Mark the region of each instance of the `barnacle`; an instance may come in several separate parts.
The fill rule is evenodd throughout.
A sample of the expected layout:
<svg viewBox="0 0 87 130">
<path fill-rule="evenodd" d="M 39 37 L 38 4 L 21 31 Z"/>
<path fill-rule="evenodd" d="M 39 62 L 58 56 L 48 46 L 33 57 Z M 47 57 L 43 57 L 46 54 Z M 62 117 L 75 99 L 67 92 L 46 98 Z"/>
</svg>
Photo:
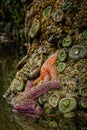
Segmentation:
<svg viewBox="0 0 87 130">
<path fill-rule="evenodd" d="M 48 40 L 50 43 L 57 43 L 58 41 L 58 37 L 59 39 L 58 34 L 54 34 L 50 36 Z"/>
<path fill-rule="evenodd" d="M 64 97 L 66 98 L 62 98 L 59 102 L 59 111 L 63 113 L 67 113 L 72 111 L 76 109 L 77 105 L 76 99 L 74 98 L 68 97 Z"/>
<path fill-rule="evenodd" d="M 38 77 L 40 73 L 40 70 L 41 66 L 38 66 L 34 67 L 32 70 L 31 68 L 31 72 L 29 74 L 29 79 L 34 79 Z"/>
<path fill-rule="evenodd" d="M 82 58 L 86 57 L 87 53 L 87 52 L 86 48 L 80 45 L 75 45 L 70 49 L 69 53 L 69 57 L 75 60 L 80 60 L 78 59 Z"/>
</svg>

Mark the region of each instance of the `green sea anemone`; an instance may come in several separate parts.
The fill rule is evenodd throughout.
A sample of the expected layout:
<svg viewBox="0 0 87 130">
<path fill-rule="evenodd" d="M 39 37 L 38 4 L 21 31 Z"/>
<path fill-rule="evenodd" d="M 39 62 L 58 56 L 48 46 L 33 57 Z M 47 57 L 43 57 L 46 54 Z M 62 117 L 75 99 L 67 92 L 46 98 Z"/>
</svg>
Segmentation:
<svg viewBox="0 0 87 130">
<path fill-rule="evenodd" d="M 63 12 L 64 11 L 68 9 L 72 6 L 72 2 L 65 2 L 62 8 Z"/>
<path fill-rule="evenodd" d="M 63 113 L 67 113 L 72 111 L 76 109 L 77 105 L 77 103 L 75 99 L 76 98 L 66 97 L 64 98 L 62 98 L 59 102 L 59 111 Z"/>
<path fill-rule="evenodd" d="M 85 40 L 86 38 L 87 40 L 87 30 L 84 30 L 82 34 Z"/>
<path fill-rule="evenodd" d="M 67 58 L 67 52 L 63 50 L 59 52 L 58 57 L 59 61 L 65 61 Z"/>
<path fill-rule="evenodd" d="M 62 62 L 60 62 L 57 67 L 57 71 L 60 73 L 61 73 L 65 70 L 66 66 L 66 64 Z"/>
<path fill-rule="evenodd" d="M 52 6 L 47 6 L 43 11 L 43 17 L 47 17 L 49 14 L 50 16 L 50 14 L 52 10 Z"/>
<path fill-rule="evenodd" d="M 70 47 L 72 43 L 72 40 L 70 36 L 69 36 L 65 38 L 64 38 L 62 42 L 62 46 L 65 48 Z"/>
</svg>

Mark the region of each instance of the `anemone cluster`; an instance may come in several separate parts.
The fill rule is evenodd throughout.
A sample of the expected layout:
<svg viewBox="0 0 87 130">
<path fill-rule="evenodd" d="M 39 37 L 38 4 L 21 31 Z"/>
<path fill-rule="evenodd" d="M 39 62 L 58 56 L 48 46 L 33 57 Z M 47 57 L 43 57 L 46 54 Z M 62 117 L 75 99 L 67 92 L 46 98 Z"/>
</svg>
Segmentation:
<svg viewBox="0 0 87 130">
<path fill-rule="evenodd" d="M 57 90 L 51 90 L 41 95 L 35 99 L 44 111 L 45 113 L 50 114 L 61 114 L 66 117 L 68 116 L 71 117 L 75 117 L 82 109 L 86 114 L 87 104 L 87 72 L 87 1 L 85 0 L 77 1 L 79 0 L 69 0 L 71 1 L 63 0 L 34 0 L 31 4 L 27 6 L 26 12 L 25 23 L 25 37 L 28 48 L 27 55 L 38 52 L 39 54 L 38 50 L 40 46 L 41 48 L 40 54 L 41 52 L 42 54 L 45 49 L 45 57 L 44 62 L 52 53 L 53 55 L 56 50 L 58 53 L 58 58 L 55 63 L 56 71 L 58 74 L 58 79 L 59 81 L 62 85 L 61 89 Z M 29 61 L 30 57 L 28 57 L 28 59 L 25 64 L 25 68 L 29 67 L 27 65 L 33 66 L 34 59 L 31 61 Z M 26 69 L 23 69 L 23 73 L 21 75 L 20 70 L 17 76 L 23 75 L 23 77 L 26 70 Z M 34 80 L 33 76 L 31 79 L 28 75 L 26 82 L 29 80 Z M 30 70 L 27 69 L 27 74 L 29 72 L 30 74 Z M 40 81 L 39 84 L 43 84 L 43 81 Z M 24 82 L 25 82 L 24 78 L 22 77 L 21 77 Z M 36 60 L 36 65 L 38 61 L 39 60 Z M 40 68 L 39 70 L 39 75 L 40 73 Z M 52 76 L 52 71 L 51 74 Z"/>
<path fill-rule="evenodd" d="M 38 44 L 42 45 L 40 46 L 45 46 L 46 44 L 51 47 L 55 49 L 58 49 L 68 47 L 77 44 L 83 44 L 83 42 L 87 48 L 87 42 L 87 41 L 84 40 L 87 40 L 87 10 L 87 4 L 86 0 L 80 1 L 80 2 L 77 0 L 73 1 L 75 0 L 66 1 L 68 0 L 51 0 L 47 1 L 41 0 L 36 0 L 38 1 L 33 1 L 32 4 L 27 7 L 26 15 L 25 20 L 25 36 L 28 44 L 30 41 L 31 45 L 35 39 L 38 39 Z M 34 26 L 35 24 L 36 21 L 37 26 Z M 85 41 L 86 43 L 84 43 Z"/>
<path fill-rule="evenodd" d="M 68 0 L 48 0 L 50 1 L 42 0 L 38 0 L 36 1 L 34 0 L 27 8 L 25 20 L 25 36 L 28 44 L 31 44 L 31 49 L 34 42 L 36 38 L 37 44 L 43 48 L 44 45 L 47 49 L 47 52 L 51 53 L 51 50 L 56 51 L 54 50 L 58 50 L 58 59 L 55 64 L 58 74 L 58 79 L 62 84 L 63 87 L 62 90 L 58 90 L 58 95 L 54 94 L 56 90 L 52 90 L 46 94 L 42 95 L 38 100 L 42 105 L 45 110 L 49 113 L 54 112 L 57 107 L 58 107 L 61 112 L 60 107 L 62 102 L 65 101 L 68 96 L 70 101 L 66 101 L 65 105 L 66 109 L 69 105 L 68 103 L 73 100 L 75 100 L 75 108 L 72 108 L 73 110 L 85 108 L 81 105 L 83 100 L 86 100 L 86 93 L 84 97 L 80 92 L 84 89 L 80 89 L 82 88 L 86 88 L 87 89 L 87 42 L 87 1 L 85 0 L 81 1 L 75 0 L 66 1 Z M 34 27 L 34 26 L 33 22 L 37 20 L 37 25 L 39 25 Z M 33 37 L 30 35 L 31 31 L 32 29 Z M 84 94 L 85 92 L 87 90 L 84 90 Z M 53 112 L 53 108 L 55 108 L 54 110 Z"/>
</svg>

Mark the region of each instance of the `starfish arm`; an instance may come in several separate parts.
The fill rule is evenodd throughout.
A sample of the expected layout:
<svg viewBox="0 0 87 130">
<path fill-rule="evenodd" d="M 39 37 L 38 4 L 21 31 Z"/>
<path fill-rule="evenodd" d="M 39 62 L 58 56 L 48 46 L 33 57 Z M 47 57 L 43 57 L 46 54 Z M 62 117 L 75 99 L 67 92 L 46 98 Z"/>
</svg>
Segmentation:
<svg viewBox="0 0 87 130">
<path fill-rule="evenodd" d="M 58 74 L 55 66 L 54 65 L 49 67 L 49 73 L 52 81 L 53 80 L 58 80 Z"/>
<path fill-rule="evenodd" d="M 18 110 L 18 112 L 27 113 L 25 114 L 29 113 L 27 114 L 38 115 L 42 115 L 43 114 L 43 110 L 38 103 L 33 100 L 27 99 L 23 101 L 18 100 L 21 101 L 19 103 L 14 105 L 14 109 L 13 110 L 17 112 Z"/>
<path fill-rule="evenodd" d="M 28 91 L 30 91 L 30 90 L 33 86 L 33 82 L 32 81 L 28 83 L 25 89 L 26 93 Z"/>
<path fill-rule="evenodd" d="M 34 80 L 33 85 L 37 85 L 41 79 L 42 81 L 44 77 L 48 72 L 47 71 L 47 68 L 43 65 L 41 68 L 40 76 L 36 79 Z"/>
<path fill-rule="evenodd" d="M 48 74 L 48 71 L 49 71 L 49 67 L 52 68 L 53 65 L 53 66 L 58 57 L 58 53 L 56 52 L 45 61 L 45 63 L 42 65 L 41 70 L 40 72 L 42 72 L 40 73 L 40 77 L 39 77 L 35 80 L 34 81 L 33 84 L 34 86 L 37 85 L 39 81 L 44 79 L 44 81 L 49 79 L 49 76 L 45 77 L 46 75 L 49 75 L 50 73 Z M 56 77 L 58 77 L 56 76 L 57 74 L 56 74 L 58 72 L 54 71 L 55 69 L 54 68 L 51 70 L 50 71 L 54 71 L 53 73 L 54 73 L 54 78 L 53 77 L 52 74 L 51 74 L 52 79 L 56 78 L 57 79 Z M 52 72 L 51 72 L 52 73 Z M 44 78 L 45 77 L 45 78 Z"/>
<path fill-rule="evenodd" d="M 44 76 L 43 82 L 46 82 L 50 80 L 50 75 L 48 74 Z"/>
<path fill-rule="evenodd" d="M 50 65 L 54 65 L 54 64 L 58 57 L 58 53 L 56 51 L 53 55 L 48 58 L 46 62 L 47 62 L 48 66 L 50 63 Z"/>
<path fill-rule="evenodd" d="M 60 88 L 61 86 L 61 85 L 58 81 L 54 80 L 56 81 L 50 81 L 52 80 L 49 81 L 39 85 L 35 85 L 37 86 L 31 88 L 31 89 L 27 94 L 29 99 L 33 100 L 40 96 L 41 95 L 52 89 Z"/>
<path fill-rule="evenodd" d="M 43 79 L 41 75 L 40 77 L 39 77 L 33 81 L 33 86 L 37 85 L 39 81 Z"/>
</svg>

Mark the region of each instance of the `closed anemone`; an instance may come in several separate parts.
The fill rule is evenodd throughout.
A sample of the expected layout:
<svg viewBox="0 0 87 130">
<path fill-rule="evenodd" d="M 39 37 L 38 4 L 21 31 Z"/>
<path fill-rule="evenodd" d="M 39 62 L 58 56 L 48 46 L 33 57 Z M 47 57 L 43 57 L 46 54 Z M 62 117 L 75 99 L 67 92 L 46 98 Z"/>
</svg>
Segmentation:
<svg viewBox="0 0 87 130">
<path fill-rule="evenodd" d="M 63 20 L 64 16 L 64 15 L 63 11 L 59 10 L 58 10 L 52 14 L 54 15 L 52 16 L 54 21 L 57 22 L 61 22 Z"/>
<path fill-rule="evenodd" d="M 70 49 L 69 54 L 69 56 L 71 59 L 78 60 L 87 56 L 87 49 L 83 46 L 79 45 L 75 45 Z"/>
<path fill-rule="evenodd" d="M 87 30 L 84 30 L 82 34 L 85 40 L 86 38 L 87 40 Z"/>
</svg>

